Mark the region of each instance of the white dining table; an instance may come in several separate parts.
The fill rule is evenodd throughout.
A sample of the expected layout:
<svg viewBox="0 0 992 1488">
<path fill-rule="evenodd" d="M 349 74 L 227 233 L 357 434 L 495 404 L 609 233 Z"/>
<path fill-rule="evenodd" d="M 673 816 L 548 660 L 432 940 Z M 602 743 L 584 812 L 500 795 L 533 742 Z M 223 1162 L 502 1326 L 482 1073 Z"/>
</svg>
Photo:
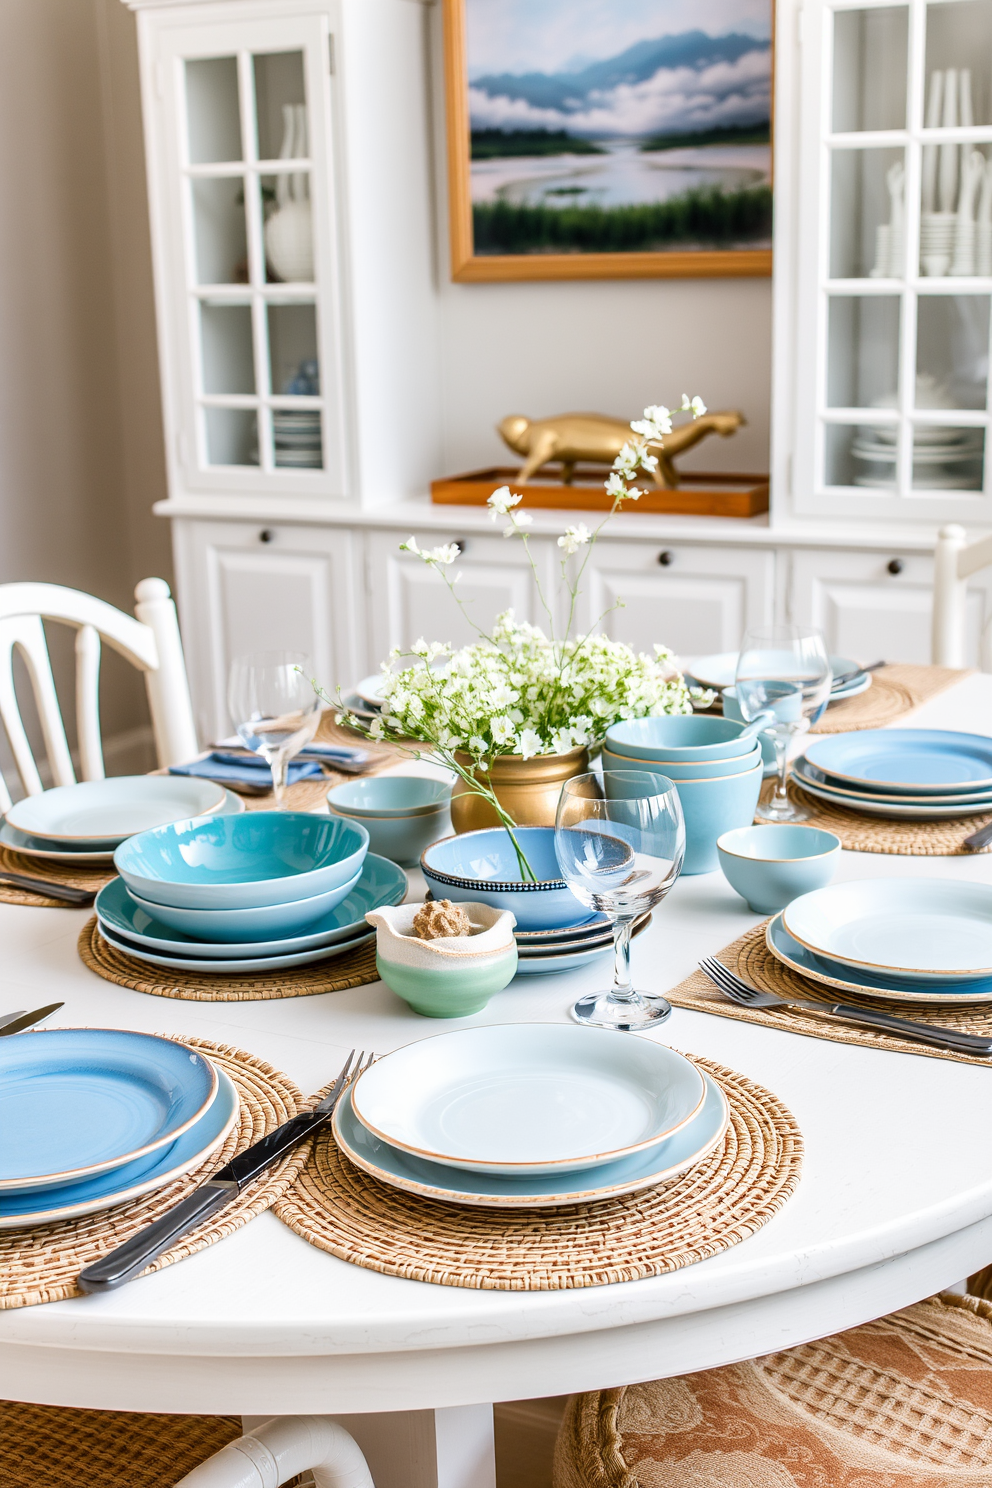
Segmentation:
<svg viewBox="0 0 992 1488">
<path fill-rule="evenodd" d="M 650 1037 L 735 1068 L 774 1091 L 794 1112 L 806 1142 L 802 1180 L 794 1197 L 754 1236 L 711 1259 L 654 1279 L 582 1289 L 538 1292 L 462 1289 L 400 1279 L 348 1264 L 312 1247 L 268 1212 L 217 1245 L 111 1293 L 0 1313 L 0 1398 L 120 1410 L 241 1414 L 250 1425 L 274 1415 L 337 1415 L 365 1449 L 378 1488 L 493 1488 L 492 1402 L 606 1387 L 713 1367 L 854 1326 L 927 1296 L 992 1261 L 992 1069 L 801 1036 L 680 1008 Z M 607 982 L 609 960 L 566 975 L 516 978 L 480 1015 L 446 1024 L 417 1016 L 381 983 L 332 994 L 268 1002 L 209 1004 L 149 997 L 101 980 L 80 963 L 75 943 L 86 912 L 0 905 L 0 1010 L 65 999 L 51 1025 L 97 1025 L 208 1038 L 240 1046 L 284 1069 L 306 1093 L 323 1086 L 352 1047 L 384 1052 L 448 1028 L 537 1020 L 563 1023 L 575 998 Z M 714 953 L 759 921 L 718 872 L 680 879 L 632 950 L 636 984 L 663 993 L 689 974 L 703 953 Z M 940 876 L 992 883 L 992 856 L 906 857 L 844 852 L 837 879 Z M 992 733 L 992 674 L 963 679 L 899 724 Z M 413 871 L 410 897 L 421 897 L 423 880 Z"/>
</svg>

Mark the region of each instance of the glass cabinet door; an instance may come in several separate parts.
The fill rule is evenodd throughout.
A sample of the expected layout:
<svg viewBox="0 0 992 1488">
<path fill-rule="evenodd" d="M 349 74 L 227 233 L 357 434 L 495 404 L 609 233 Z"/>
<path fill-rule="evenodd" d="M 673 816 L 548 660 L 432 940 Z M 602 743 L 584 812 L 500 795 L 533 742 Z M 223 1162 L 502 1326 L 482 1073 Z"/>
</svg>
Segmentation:
<svg viewBox="0 0 992 1488">
<path fill-rule="evenodd" d="M 189 414 L 186 462 L 195 483 L 208 488 L 327 490 L 342 494 L 345 467 L 338 393 L 333 239 L 330 232 L 332 164 L 327 139 L 329 51 L 326 17 L 290 15 L 278 23 L 238 20 L 233 6 L 227 25 L 163 27 L 164 51 L 172 53 L 171 158 L 175 216 L 172 226 L 185 309 L 170 307 L 186 325 L 182 385 Z"/>
</svg>

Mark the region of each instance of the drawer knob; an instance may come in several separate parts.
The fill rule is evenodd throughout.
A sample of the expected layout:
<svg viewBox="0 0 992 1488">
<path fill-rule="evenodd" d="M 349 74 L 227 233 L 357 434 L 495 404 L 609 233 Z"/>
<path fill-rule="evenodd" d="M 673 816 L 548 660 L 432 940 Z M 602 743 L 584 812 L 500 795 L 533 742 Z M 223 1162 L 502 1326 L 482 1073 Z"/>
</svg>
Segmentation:
<svg viewBox="0 0 992 1488">
<path fill-rule="evenodd" d="M 898 558 L 892 558 L 887 565 L 887 571 L 894 576 L 898 575 L 904 570 L 904 563 L 902 559 Z"/>
<path fill-rule="evenodd" d="M 671 566 L 675 560 L 675 554 L 670 550 L 663 550 L 658 556 L 658 563 L 663 567 Z"/>
<path fill-rule="evenodd" d="M 275 537 L 275 532 L 271 529 L 266 528 L 260 531 L 259 536 L 259 542 L 266 544 L 271 543 Z"/>
<path fill-rule="evenodd" d="M 455 539 L 451 545 L 459 556 L 464 555 L 467 545 L 467 541 L 460 539 Z"/>
</svg>

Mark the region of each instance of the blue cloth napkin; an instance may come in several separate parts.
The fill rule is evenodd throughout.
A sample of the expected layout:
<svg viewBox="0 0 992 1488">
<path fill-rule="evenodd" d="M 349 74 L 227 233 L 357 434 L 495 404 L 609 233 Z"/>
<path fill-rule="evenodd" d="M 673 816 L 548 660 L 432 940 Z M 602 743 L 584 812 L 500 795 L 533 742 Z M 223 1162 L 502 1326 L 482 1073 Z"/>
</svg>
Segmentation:
<svg viewBox="0 0 992 1488">
<path fill-rule="evenodd" d="M 225 785 L 238 785 L 249 786 L 261 791 L 270 790 L 272 782 L 271 769 L 265 760 L 257 756 L 239 756 L 215 752 L 208 757 L 185 764 L 171 767 L 169 773 L 213 780 Z M 323 775 L 321 768 L 317 761 L 294 761 L 288 765 L 287 784 Z"/>
</svg>

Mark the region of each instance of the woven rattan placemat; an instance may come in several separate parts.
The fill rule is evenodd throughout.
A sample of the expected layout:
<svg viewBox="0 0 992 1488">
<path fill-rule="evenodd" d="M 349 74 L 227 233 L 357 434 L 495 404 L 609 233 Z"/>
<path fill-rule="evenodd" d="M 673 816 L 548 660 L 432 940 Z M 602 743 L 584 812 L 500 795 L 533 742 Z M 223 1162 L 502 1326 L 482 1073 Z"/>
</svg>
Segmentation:
<svg viewBox="0 0 992 1488">
<path fill-rule="evenodd" d="M 992 1059 L 954 1053 L 811 1013 L 781 1009 L 751 1009 L 739 1005 L 724 997 L 702 971 L 696 971 L 665 996 L 675 1005 L 818 1038 L 992 1067 Z M 718 959 L 752 986 L 779 996 L 826 1003 L 842 1002 L 876 1008 L 881 1000 L 827 987 L 797 974 L 774 957 L 765 943 L 765 920 L 718 953 Z M 891 1002 L 887 1007 L 900 1017 L 992 1036 L 992 1001 L 953 1007 L 934 1002 Z"/>
<path fill-rule="evenodd" d="M 964 845 L 965 839 L 992 820 L 992 814 L 936 820 L 899 820 L 877 817 L 830 804 L 802 790 L 793 777 L 789 784 L 789 792 L 810 813 L 808 824 L 834 832 L 846 850 L 899 855 L 922 856 L 966 855 L 970 852 Z M 767 781 L 763 789 L 763 796 L 770 792 L 772 786 Z M 991 846 L 980 851 L 992 851 Z"/>
<path fill-rule="evenodd" d="M 298 1089 L 289 1078 L 260 1059 L 238 1049 L 196 1038 L 182 1040 L 210 1057 L 232 1077 L 240 1098 L 239 1120 L 224 1144 L 201 1166 L 170 1185 L 111 1210 L 64 1221 L 0 1232 L 0 1310 L 33 1305 L 77 1296 L 76 1278 L 82 1268 L 115 1248 L 161 1215 L 234 1156 L 296 1114 L 305 1103 Z M 157 1271 L 228 1236 L 273 1204 L 293 1182 L 306 1160 L 308 1144 L 303 1144 L 274 1166 L 206 1224 L 191 1232 L 149 1267 Z"/>
<path fill-rule="evenodd" d="M 377 981 L 375 938 L 371 938 L 353 951 L 312 965 L 238 976 L 158 968 L 128 956 L 111 945 L 100 936 L 95 915 L 82 927 L 77 944 L 79 955 L 86 966 L 104 979 L 149 995 L 204 1002 L 233 1002 L 281 999 L 340 991 Z"/>
<path fill-rule="evenodd" d="M 722 1084 L 732 1116 L 724 1142 L 700 1164 L 668 1185 L 596 1203 L 549 1210 L 500 1210 L 453 1206 L 409 1195 L 369 1177 L 342 1156 L 329 1131 L 318 1136 L 313 1153 L 301 1175 L 275 1206 L 276 1215 L 304 1239 L 344 1260 L 386 1274 L 450 1286 L 507 1290 L 574 1289 L 639 1279 L 678 1269 L 726 1250 L 762 1227 L 794 1193 L 801 1173 L 802 1139 L 793 1114 L 773 1094 L 737 1073 L 702 1059 L 694 1061 Z"/>
<path fill-rule="evenodd" d="M 857 696 L 833 703 L 811 731 L 819 735 L 882 727 L 892 723 L 902 716 L 969 675 L 972 671 L 933 666 L 892 664 L 874 671 L 872 686 Z"/>
<path fill-rule="evenodd" d="M 117 875 L 112 864 L 71 868 L 52 861 L 12 852 L 0 845 L 0 872 L 15 872 L 46 880 L 53 883 L 96 892 Z M 60 899 L 50 898 L 0 883 L 0 902 L 29 905 L 39 907 L 78 908 Z"/>
</svg>

